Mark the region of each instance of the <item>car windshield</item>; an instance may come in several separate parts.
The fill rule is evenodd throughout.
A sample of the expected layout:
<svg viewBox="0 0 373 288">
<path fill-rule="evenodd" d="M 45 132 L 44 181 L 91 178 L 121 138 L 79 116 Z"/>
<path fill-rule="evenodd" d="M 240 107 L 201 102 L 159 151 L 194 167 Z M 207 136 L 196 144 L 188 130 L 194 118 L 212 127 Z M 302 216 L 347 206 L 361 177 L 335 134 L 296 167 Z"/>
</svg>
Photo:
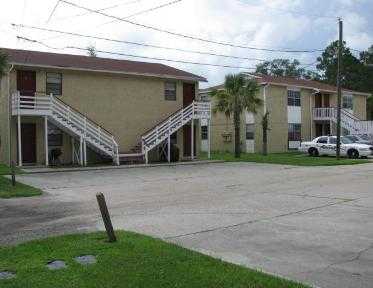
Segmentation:
<svg viewBox="0 0 373 288">
<path fill-rule="evenodd" d="M 364 140 L 367 141 L 369 141 L 370 140 L 368 136 L 366 135 L 360 135 L 359 137 Z"/>
<path fill-rule="evenodd" d="M 341 143 L 346 144 L 350 144 L 354 142 L 349 139 L 350 138 L 343 137 L 341 137 Z"/>
<path fill-rule="evenodd" d="M 350 138 L 345 137 L 341 137 L 341 143 L 344 144 L 350 144 L 354 142 L 349 139 Z M 336 144 L 337 142 L 337 137 L 330 137 L 329 142 L 331 144 Z"/>
</svg>

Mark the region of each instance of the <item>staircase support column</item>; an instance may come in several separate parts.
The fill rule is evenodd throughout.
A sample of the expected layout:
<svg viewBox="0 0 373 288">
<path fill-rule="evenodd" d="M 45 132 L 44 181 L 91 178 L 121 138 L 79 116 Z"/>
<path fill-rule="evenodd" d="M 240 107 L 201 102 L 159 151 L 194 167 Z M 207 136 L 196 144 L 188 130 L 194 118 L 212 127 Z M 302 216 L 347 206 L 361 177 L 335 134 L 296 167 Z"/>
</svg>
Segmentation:
<svg viewBox="0 0 373 288">
<path fill-rule="evenodd" d="M 148 164 L 149 163 L 148 156 L 148 152 L 146 149 L 145 154 L 145 163 Z"/>
<path fill-rule="evenodd" d="M 211 159 L 211 119 L 207 119 L 208 135 L 208 159 Z"/>
<path fill-rule="evenodd" d="M 22 164 L 22 145 L 21 140 L 22 142 L 21 129 L 21 116 L 22 115 L 18 114 L 17 129 L 18 127 L 18 164 L 21 168 Z"/>
<path fill-rule="evenodd" d="M 80 148 L 79 155 L 79 159 L 80 157 L 79 161 L 81 166 L 83 166 L 84 165 L 83 160 L 83 139 L 84 138 L 80 137 L 80 143 L 79 150 Z"/>
<path fill-rule="evenodd" d="M 48 138 L 48 117 L 46 116 L 44 116 L 44 126 L 45 138 L 44 136 L 45 144 L 45 165 L 48 166 L 49 166 L 49 155 Z"/>
<path fill-rule="evenodd" d="M 194 160 L 194 118 L 192 118 L 191 123 L 191 160 Z"/>
<path fill-rule="evenodd" d="M 83 158 L 84 164 L 82 165 L 87 166 L 87 148 L 86 141 L 84 138 L 83 143 L 83 150 L 84 150 L 83 154 Z"/>
<path fill-rule="evenodd" d="M 167 142 L 168 140 L 167 147 L 167 157 L 169 164 L 171 161 L 171 148 L 170 133 L 168 136 Z"/>
<path fill-rule="evenodd" d="M 75 146 L 75 141 L 74 137 L 71 137 L 71 143 L 72 159 L 72 164 L 75 164 L 75 153 L 76 155 Z"/>
</svg>

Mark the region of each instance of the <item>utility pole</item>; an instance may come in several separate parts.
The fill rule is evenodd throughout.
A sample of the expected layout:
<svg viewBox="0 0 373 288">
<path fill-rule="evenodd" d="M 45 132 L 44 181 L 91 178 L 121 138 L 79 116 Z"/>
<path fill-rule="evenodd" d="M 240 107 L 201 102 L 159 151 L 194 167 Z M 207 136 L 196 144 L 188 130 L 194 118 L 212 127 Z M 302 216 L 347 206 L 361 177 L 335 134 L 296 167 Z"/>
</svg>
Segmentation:
<svg viewBox="0 0 373 288">
<path fill-rule="evenodd" d="M 337 95 L 338 93 L 337 100 L 337 139 L 336 154 L 337 160 L 340 160 L 341 136 L 341 116 L 342 94 L 341 80 L 342 65 L 342 61 L 343 39 L 343 22 L 341 18 L 338 19 L 339 25 L 339 34 L 338 55 L 338 61 L 337 82 Z"/>
</svg>

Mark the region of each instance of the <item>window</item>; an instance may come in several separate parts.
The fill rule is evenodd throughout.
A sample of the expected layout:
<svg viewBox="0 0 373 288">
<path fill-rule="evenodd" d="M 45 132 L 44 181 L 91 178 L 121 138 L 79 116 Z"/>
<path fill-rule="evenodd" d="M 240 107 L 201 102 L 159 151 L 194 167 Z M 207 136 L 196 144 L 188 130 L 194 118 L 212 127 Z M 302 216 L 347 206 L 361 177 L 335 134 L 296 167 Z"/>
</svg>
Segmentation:
<svg viewBox="0 0 373 288">
<path fill-rule="evenodd" d="M 254 140 L 254 135 L 255 125 L 253 124 L 246 124 L 246 140 Z"/>
<path fill-rule="evenodd" d="M 301 106 L 301 98 L 300 91 L 290 90 L 288 90 L 288 106 Z"/>
<path fill-rule="evenodd" d="M 200 101 L 205 102 L 210 102 L 210 98 L 209 93 L 201 93 L 200 96 Z"/>
<path fill-rule="evenodd" d="M 351 95 L 343 95 L 343 101 L 342 105 L 344 109 L 348 109 L 353 110 L 353 96 Z"/>
<path fill-rule="evenodd" d="M 208 140 L 208 126 L 201 126 L 201 139 L 204 140 Z"/>
<path fill-rule="evenodd" d="M 46 94 L 48 95 L 52 93 L 54 95 L 62 95 L 62 74 L 60 73 L 47 73 L 46 76 Z"/>
<path fill-rule="evenodd" d="M 170 101 L 176 101 L 176 83 L 174 82 L 165 82 L 165 100 Z"/>
<path fill-rule="evenodd" d="M 328 142 L 328 137 L 320 137 L 317 141 L 317 143 L 323 144 L 327 144 Z"/>
<path fill-rule="evenodd" d="M 290 123 L 288 127 L 288 141 L 301 141 L 301 124 L 298 124 Z"/>
</svg>

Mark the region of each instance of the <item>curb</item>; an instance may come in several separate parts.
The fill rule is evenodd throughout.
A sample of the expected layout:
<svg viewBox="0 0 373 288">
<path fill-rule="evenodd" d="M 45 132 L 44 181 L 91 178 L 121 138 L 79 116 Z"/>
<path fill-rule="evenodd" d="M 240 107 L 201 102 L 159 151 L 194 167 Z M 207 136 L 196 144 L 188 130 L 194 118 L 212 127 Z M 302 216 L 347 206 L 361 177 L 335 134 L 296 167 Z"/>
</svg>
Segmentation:
<svg viewBox="0 0 373 288">
<path fill-rule="evenodd" d="M 53 173 L 71 172 L 94 171 L 116 170 L 127 169 L 143 168 L 162 167 L 171 167 L 180 166 L 199 165 L 207 164 L 222 163 L 226 162 L 222 160 L 200 160 L 202 161 L 197 161 L 173 163 L 168 163 L 146 164 L 135 164 L 131 165 L 111 166 L 86 167 L 68 168 L 30 168 L 22 169 L 22 173 L 20 175 L 36 174 Z M 35 171 L 31 170 L 35 169 Z"/>
</svg>

